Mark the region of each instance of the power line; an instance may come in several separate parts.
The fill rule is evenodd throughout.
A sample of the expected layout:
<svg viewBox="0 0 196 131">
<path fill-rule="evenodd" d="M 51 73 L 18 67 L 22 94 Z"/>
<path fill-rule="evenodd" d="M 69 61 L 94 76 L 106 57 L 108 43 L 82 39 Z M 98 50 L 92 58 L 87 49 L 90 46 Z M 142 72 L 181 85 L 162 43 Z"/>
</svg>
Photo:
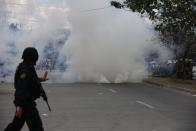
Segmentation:
<svg viewBox="0 0 196 131">
<path fill-rule="evenodd" d="M 97 8 L 85 10 L 80 11 L 82 12 L 90 12 L 102 10 L 112 7 L 113 6 L 107 6 L 105 7 Z"/>
</svg>

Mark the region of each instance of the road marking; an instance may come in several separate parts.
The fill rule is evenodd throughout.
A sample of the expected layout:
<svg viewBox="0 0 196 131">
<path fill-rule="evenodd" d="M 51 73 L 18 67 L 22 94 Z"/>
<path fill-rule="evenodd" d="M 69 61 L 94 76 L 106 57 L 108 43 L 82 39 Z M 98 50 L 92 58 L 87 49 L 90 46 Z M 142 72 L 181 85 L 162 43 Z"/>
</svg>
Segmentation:
<svg viewBox="0 0 196 131">
<path fill-rule="evenodd" d="M 44 117 L 48 117 L 48 114 L 44 114 L 46 113 L 42 114 Z"/>
<path fill-rule="evenodd" d="M 192 96 L 196 97 L 196 94 L 192 95 Z"/>
<path fill-rule="evenodd" d="M 114 93 L 116 93 L 118 92 L 112 89 L 107 89 L 110 91 Z"/>
<path fill-rule="evenodd" d="M 105 94 L 101 92 L 99 93 L 98 94 L 98 95 L 102 95 Z"/>
<path fill-rule="evenodd" d="M 147 107 L 151 109 L 154 109 L 154 107 L 144 102 L 140 101 L 135 101 L 138 103 Z"/>
</svg>

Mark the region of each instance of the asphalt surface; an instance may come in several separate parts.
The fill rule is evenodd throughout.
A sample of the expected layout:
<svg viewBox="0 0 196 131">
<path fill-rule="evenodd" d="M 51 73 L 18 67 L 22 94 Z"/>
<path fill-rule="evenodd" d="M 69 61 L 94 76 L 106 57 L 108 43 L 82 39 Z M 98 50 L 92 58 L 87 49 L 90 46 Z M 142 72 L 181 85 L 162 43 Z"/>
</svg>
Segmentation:
<svg viewBox="0 0 196 131">
<path fill-rule="evenodd" d="M 45 84 L 44 87 L 49 97 L 49 101 L 53 112 L 49 112 L 46 105 L 42 100 L 38 100 L 38 108 L 43 121 L 44 127 L 46 131 L 196 131 L 196 96 L 191 94 L 170 89 L 166 89 L 142 83 L 140 84 L 134 83 L 136 84 Z M 13 98 L 13 91 L 4 91 L 0 93 L 0 130 L 4 128 L 12 120 L 15 110 L 12 102 Z M 26 124 L 22 131 L 28 131 Z M 0 85 L 0 86 L 12 86 L 10 85 Z"/>
</svg>

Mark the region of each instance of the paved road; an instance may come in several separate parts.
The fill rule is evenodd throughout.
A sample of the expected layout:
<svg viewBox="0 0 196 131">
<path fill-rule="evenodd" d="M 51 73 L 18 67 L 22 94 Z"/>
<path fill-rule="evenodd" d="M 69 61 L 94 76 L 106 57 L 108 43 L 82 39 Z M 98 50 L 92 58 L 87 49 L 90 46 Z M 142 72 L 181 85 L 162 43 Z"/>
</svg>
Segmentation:
<svg viewBox="0 0 196 131">
<path fill-rule="evenodd" d="M 47 90 L 52 110 L 50 114 L 45 103 L 39 100 L 38 105 L 46 131 L 196 131 L 196 97 L 190 94 L 187 94 L 182 92 L 169 89 L 165 89 L 145 84 L 47 84 L 43 86 Z M 14 112 L 14 108 L 12 104 L 13 94 L 5 91 L 0 93 L 0 127 L 1 129 L 7 125 L 12 119 Z M 22 131 L 28 131 L 27 127 L 25 126 Z"/>
</svg>

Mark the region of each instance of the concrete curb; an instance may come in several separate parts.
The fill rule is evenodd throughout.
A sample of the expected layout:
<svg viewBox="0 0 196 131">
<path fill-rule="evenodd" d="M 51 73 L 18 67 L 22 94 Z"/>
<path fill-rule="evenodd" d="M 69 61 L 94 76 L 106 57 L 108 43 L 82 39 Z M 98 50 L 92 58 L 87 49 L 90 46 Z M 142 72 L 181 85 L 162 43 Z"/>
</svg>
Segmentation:
<svg viewBox="0 0 196 131">
<path fill-rule="evenodd" d="M 144 83 L 146 83 L 154 85 L 165 88 L 169 88 L 178 90 L 189 93 L 194 94 L 196 94 L 196 90 L 188 88 L 178 87 L 177 87 L 170 85 L 164 84 L 157 82 L 149 80 L 143 80 Z"/>
</svg>

